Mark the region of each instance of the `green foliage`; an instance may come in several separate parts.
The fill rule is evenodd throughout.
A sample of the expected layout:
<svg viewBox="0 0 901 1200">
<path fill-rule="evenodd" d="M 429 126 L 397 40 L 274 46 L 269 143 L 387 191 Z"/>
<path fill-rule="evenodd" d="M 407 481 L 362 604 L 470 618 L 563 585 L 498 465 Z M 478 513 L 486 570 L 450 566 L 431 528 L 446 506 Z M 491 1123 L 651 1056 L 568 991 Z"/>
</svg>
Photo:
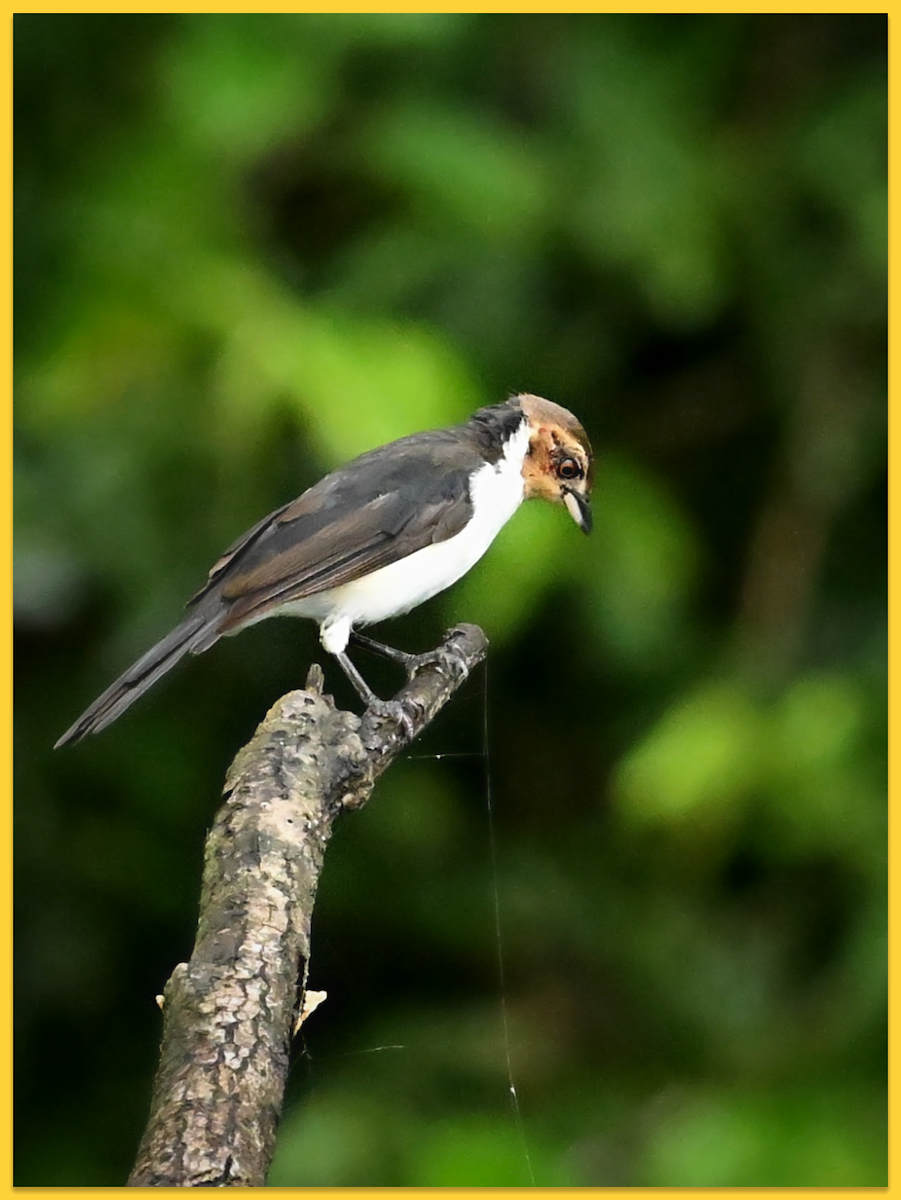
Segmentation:
<svg viewBox="0 0 901 1200">
<path fill-rule="evenodd" d="M 493 643 L 488 665 L 364 810 L 338 825 L 317 904 L 311 984 L 329 997 L 303 1029 L 271 1182 L 283 1186 L 522 1186 L 584 1186 L 883 1186 L 886 1180 L 885 445 L 886 112 L 885 21 L 880 15 L 34 14 L 16 16 L 17 1184 L 36 1186 L 117 1185 L 126 1177 L 145 1117 L 159 1034 L 153 997 L 192 944 L 202 845 L 225 767 L 269 705 L 322 654 L 305 622 L 270 622 L 184 666 L 99 739 L 58 755 L 49 746 L 92 697 L 168 628 L 225 544 L 341 460 L 406 432 L 451 423 L 517 389 L 539 392 L 573 408 L 598 453 L 594 536 L 583 539 L 563 512 L 527 505 L 462 584 L 382 633 L 402 647 L 425 648 L 454 620 L 479 621 Z M 366 673 L 386 696 L 397 675 L 367 662 Z M 353 704 L 343 680 L 325 663 L 340 704 Z M 511 1106 L 508 1055 L 521 1107 L 521 1132 Z M 501 907 L 502 978 L 495 930 L 494 887 Z"/>
</svg>

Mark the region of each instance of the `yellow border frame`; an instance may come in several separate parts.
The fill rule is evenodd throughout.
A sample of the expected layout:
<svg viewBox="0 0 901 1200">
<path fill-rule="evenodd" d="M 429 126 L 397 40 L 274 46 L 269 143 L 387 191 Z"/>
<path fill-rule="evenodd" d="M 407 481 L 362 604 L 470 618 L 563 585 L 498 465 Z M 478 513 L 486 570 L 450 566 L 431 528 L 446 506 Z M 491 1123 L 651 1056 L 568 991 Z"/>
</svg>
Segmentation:
<svg viewBox="0 0 901 1200">
<path fill-rule="evenodd" d="M 737 1191 L 752 1195 L 788 1197 L 798 1192 L 826 1192 L 850 1195 L 865 1195 L 875 1190 L 892 1190 L 891 1154 L 888 1189 L 856 1188 L 782 1188 L 778 1189 L 652 1188 L 572 1188 L 500 1189 L 506 1192 L 521 1191 L 535 1195 L 580 1194 L 587 1191 L 596 1191 L 610 1197 L 624 1197 L 664 1190 L 673 1191 L 685 1197 L 696 1196 L 700 1200 Z M 363 1189 L 310 1188 L 306 1189 L 270 1189 L 270 1195 L 289 1197 L 301 1191 L 306 1195 L 326 1197 L 335 1191 L 362 1190 L 378 1194 L 424 1195 L 437 1190 L 449 1198 L 480 1196 L 491 1197 L 499 1188 L 471 1189 L 463 1188 L 415 1189 L 367 1188 Z M 7 1188 L 12 1191 L 12 1123 L 11 1104 L 12 1082 L 12 1057 L 11 1042 L 9 1038 L 3 1043 L 3 1061 L 4 1073 L 9 1082 L 8 1114 L 2 1143 L 5 1166 L 3 1173 Z M 4 23 L 2 32 L 4 56 L 9 65 L 10 81 L 12 77 L 12 17 L 17 13 L 52 13 L 85 12 L 84 6 L 75 5 L 35 5 L 21 5 L 10 11 L 10 18 Z M 829 1 L 825 3 L 798 3 L 791 5 L 758 4 L 737 8 L 735 12 L 847 12 L 849 5 Z M 12 610 L 12 490 L 9 486 L 4 495 L 4 544 L 3 569 L 7 576 L 7 593 L 10 614 Z M 452 10 L 430 5 L 401 3 L 392 7 L 391 11 L 472 12 L 481 11 L 470 3 L 460 4 Z M 10 143 L 7 159 L 10 184 L 4 193 L 8 228 L 12 230 L 12 148 Z M 149 12 L 173 12 L 219 11 L 202 5 L 187 5 L 140 9 Z M 889 17 L 889 52 L 890 62 L 894 59 L 898 44 L 890 6 L 869 11 L 886 12 Z M 307 11 L 359 12 L 382 11 L 366 6 L 326 6 L 312 6 Z M 660 7 L 632 1 L 611 10 L 618 12 L 660 12 Z M 7 822 L 3 849 L 8 868 L 7 879 L 12 878 L 12 846 L 11 823 Z M 10 631 L 3 643 L 4 668 L 10 683 L 12 678 L 12 640 Z M 10 481 L 12 477 L 12 448 L 11 427 L 8 423 L 5 432 L 5 455 Z M 897 489 L 890 486 L 890 520 L 893 528 L 897 523 L 899 504 Z M 895 1115 L 894 1106 L 890 1104 L 889 1147 L 901 1130 L 901 1124 Z M 896 732 L 901 735 L 901 721 L 893 704 L 890 709 L 890 746 Z M 12 108 L 12 87 L 6 87 L 5 103 L 9 116 L 6 126 L 11 144 Z M 6 763 L 12 761 L 11 710 L 4 744 Z M 58 1189 L 27 1188 L 22 1190 L 36 1197 L 55 1196 Z M 601 11 L 594 5 L 579 3 L 569 7 L 568 11 L 589 13 Z M 7 993 L 11 998 L 11 946 L 5 954 L 7 981 Z M 106 1195 L 110 1189 L 73 1188 L 64 1190 L 84 1194 Z M 896 460 L 894 430 L 890 421 L 890 465 Z M 542 12 L 545 8 L 512 9 L 507 6 L 497 6 L 493 12 L 531 11 Z M 12 358 L 11 315 L 7 323 L 7 343 L 10 362 Z M 721 6 L 710 5 L 688 10 L 694 12 L 721 12 Z M 276 12 L 295 12 L 296 8 L 276 5 L 266 10 Z M 890 89 L 890 118 L 896 116 L 893 89 Z M 90 12 L 120 11 L 113 6 L 99 6 Z M 894 915 L 895 902 L 894 891 L 890 888 L 890 917 Z M 899 320 L 893 317 L 890 323 L 890 336 L 899 327 Z M 890 656 L 890 677 L 894 677 L 893 664 Z M 244 9 L 235 7 L 224 11 L 240 12 Z M 12 264 L 11 241 L 7 256 Z M 11 795 L 11 771 L 7 773 Z M 8 899 L 7 905 L 11 918 L 11 903 Z M 890 1079 L 893 1060 L 893 1054 L 890 1058 Z M 8 704 L 12 707 L 10 687 Z M 894 120 L 890 120 L 890 128 L 894 129 Z M 154 1189 L 137 1189 L 149 1192 Z"/>
</svg>

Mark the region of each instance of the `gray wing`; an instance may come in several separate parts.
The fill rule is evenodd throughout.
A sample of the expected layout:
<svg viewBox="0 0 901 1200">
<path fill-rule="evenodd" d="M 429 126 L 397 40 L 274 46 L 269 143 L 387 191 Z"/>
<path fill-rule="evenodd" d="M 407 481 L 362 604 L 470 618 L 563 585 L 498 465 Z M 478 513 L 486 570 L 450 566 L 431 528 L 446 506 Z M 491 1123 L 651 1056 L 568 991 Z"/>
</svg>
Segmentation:
<svg viewBox="0 0 901 1200">
<path fill-rule="evenodd" d="M 461 531 L 473 513 L 468 484 L 471 473 L 484 462 L 473 445 L 460 438 L 459 431 L 437 431 L 408 437 L 364 455 L 324 478 L 293 502 L 271 514 L 235 543 L 213 567 L 206 586 L 190 603 L 219 601 L 226 613 L 216 626 L 219 634 L 231 632 L 273 605 L 295 601 L 352 581 Z"/>
<path fill-rule="evenodd" d="M 264 613 L 267 606 L 305 597 L 352 580 L 406 556 L 427 545 L 450 538 L 465 526 L 472 512 L 468 484 L 471 473 L 485 461 L 460 429 L 416 435 L 371 452 L 326 477 L 296 500 L 269 515 L 234 544 L 212 568 L 206 585 L 189 603 L 192 610 L 182 623 L 138 660 L 95 701 L 56 743 L 62 746 L 104 729 L 187 653 L 203 653 L 223 635 L 237 630 L 244 622 Z"/>
</svg>

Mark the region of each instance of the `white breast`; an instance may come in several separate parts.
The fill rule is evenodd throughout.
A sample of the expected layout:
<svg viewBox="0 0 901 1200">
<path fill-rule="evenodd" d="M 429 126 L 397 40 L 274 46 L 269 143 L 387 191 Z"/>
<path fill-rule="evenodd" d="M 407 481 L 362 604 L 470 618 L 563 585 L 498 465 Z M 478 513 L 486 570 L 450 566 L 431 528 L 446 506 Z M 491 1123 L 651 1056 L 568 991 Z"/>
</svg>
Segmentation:
<svg viewBox="0 0 901 1200">
<path fill-rule="evenodd" d="M 332 589 L 282 608 L 281 613 L 310 617 L 321 622 L 320 636 L 324 648 L 333 654 L 344 651 L 353 626 L 369 624 L 406 612 L 455 583 L 480 559 L 503 526 L 518 508 L 523 498 L 522 464 L 529 445 L 529 427 L 524 423 L 507 444 L 504 455 L 494 464 L 486 463 L 470 480 L 473 514 L 466 527 L 452 538 L 425 547 L 354 582 Z"/>
</svg>

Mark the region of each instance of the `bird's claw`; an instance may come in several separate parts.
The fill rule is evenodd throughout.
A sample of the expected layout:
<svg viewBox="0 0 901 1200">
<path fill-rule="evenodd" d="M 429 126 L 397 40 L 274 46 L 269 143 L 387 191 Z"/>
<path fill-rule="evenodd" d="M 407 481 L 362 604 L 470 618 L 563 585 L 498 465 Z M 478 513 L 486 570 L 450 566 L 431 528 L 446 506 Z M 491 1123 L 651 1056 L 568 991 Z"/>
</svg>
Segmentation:
<svg viewBox="0 0 901 1200">
<path fill-rule="evenodd" d="M 408 740 L 412 740 L 415 735 L 416 731 L 413 717 L 402 701 L 394 700 L 383 700 L 376 697 L 369 702 L 367 709 L 367 714 L 371 714 L 381 721 L 391 721 L 402 728 Z"/>
<path fill-rule="evenodd" d="M 434 666 L 455 678 L 466 671 L 459 657 L 442 646 L 437 648 L 411 657 L 406 666 L 408 679 L 412 680 L 419 671 L 429 666 Z"/>
</svg>

